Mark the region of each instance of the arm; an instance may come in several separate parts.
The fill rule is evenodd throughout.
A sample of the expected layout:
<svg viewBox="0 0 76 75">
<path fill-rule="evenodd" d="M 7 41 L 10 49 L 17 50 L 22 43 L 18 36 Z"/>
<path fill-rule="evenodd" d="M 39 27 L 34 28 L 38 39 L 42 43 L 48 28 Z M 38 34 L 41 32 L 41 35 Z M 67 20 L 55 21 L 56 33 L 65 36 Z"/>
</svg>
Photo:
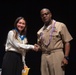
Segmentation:
<svg viewBox="0 0 76 75">
<path fill-rule="evenodd" d="M 64 57 L 62 61 L 62 66 L 64 66 L 68 64 L 69 55 L 70 49 L 70 44 L 71 43 L 67 42 L 65 44 L 64 51 L 65 49 Z"/>
<path fill-rule="evenodd" d="M 42 36 L 42 31 L 41 33 L 37 33 L 37 43 L 39 46 L 41 50 L 42 41 L 43 43 Z"/>
<path fill-rule="evenodd" d="M 65 56 L 68 57 L 69 56 L 70 48 L 70 44 L 71 43 L 67 42 L 65 44 Z"/>
<path fill-rule="evenodd" d="M 26 66 L 25 57 L 25 51 L 22 56 L 23 65 Z"/>
<path fill-rule="evenodd" d="M 62 25 L 61 33 L 62 37 L 62 40 L 64 43 L 65 55 L 66 56 L 68 56 L 70 51 L 70 41 L 73 39 L 67 28 L 65 24 L 62 23 L 61 25 Z"/>
<path fill-rule="evenodd" d="M 70 41 L 73 39 L 68 30 L 65 24 L 62 24 L 62 32 L 61 30 L 62 37 L 64 44 L 64 48 L 65 52 L 63 61 L 61 62 L 65 65 L 68 64 L 69 55 L 70 49 Z"/>
<path fill-rule="evenodd" d="M 34 45 L 24 44 L 18 43 L 20 42 L 16 39 L 15 38 L 14 32 L 12 31 L 11 30 L 8 34 L 8 38 L 7 38 L 10 44 L 16 48 L 21 49 L 34 49 Z"/>
</svg>

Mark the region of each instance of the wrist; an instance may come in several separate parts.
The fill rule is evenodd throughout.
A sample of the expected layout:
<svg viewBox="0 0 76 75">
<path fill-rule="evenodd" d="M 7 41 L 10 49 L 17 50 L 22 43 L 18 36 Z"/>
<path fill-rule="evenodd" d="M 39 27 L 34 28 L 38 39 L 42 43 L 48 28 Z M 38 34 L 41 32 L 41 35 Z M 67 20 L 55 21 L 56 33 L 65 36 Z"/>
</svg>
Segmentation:
<svg viewBox="0 0 76 75">
<path fill-rule="evenodd" d="M 65 59 L 68 60 L 69 60 L 69 57 L 68 56 L 64 56 Z"/>
</svg>

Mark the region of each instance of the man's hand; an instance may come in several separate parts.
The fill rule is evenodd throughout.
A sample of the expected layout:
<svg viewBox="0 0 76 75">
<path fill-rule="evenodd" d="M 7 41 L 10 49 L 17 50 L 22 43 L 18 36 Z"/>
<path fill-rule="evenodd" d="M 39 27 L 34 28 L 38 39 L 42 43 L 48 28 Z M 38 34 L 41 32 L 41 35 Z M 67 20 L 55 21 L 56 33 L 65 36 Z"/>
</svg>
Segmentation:
<svg viewBox="0 0 76 75">
<path fill-rule="evenodd" d="M 38 51 L 40 48 L 41 47 L 37 44 L 34 44 L 34 51 Z"/>
</svg>

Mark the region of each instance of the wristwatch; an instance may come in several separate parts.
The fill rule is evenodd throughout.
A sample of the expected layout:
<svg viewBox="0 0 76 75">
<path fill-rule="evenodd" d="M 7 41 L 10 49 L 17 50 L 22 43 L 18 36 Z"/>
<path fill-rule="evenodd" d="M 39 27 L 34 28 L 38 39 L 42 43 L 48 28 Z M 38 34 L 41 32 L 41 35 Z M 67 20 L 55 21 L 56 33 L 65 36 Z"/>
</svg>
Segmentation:
<svg viewBox="0 0 76 75">
<path fill-rule="evenodd" d="M 68 56 L 64 56 L 65 59 L 68 60 L 69 60 L 69 57 Z"/>
</svg>

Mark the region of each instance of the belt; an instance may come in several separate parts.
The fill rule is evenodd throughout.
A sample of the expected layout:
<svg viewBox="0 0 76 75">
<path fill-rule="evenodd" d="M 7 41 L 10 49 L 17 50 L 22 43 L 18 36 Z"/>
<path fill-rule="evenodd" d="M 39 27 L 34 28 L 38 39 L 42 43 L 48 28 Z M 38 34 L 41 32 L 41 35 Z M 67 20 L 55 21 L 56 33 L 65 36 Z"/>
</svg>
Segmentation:
<svg viewBox="0 0 76 75">
<path fill-rule="evenodd" d="M 54 52 L 62 51 L 64 49 L 62 48 L 56 48 L 58 49 L 54 49 L 42 51 L 43 54 L 47 54 L 56 53 Z"/>
</svg>

